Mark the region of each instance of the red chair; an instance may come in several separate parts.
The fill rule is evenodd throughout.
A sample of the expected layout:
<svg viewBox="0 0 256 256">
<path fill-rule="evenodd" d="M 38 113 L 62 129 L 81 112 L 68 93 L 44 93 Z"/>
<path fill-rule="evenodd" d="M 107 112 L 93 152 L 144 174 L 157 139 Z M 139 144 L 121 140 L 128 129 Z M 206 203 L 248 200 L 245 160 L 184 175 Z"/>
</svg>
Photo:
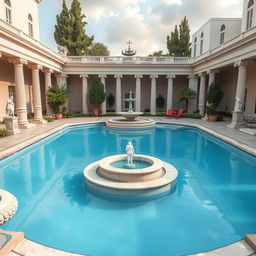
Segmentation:
<svg viewBox="0 0 256 256">
<path fill-rule="evenodd" d="M 168 109 L 165 115 L 171 117 L 173 117 L 174 113 L 174 110 L 172 109 Z"/>
<path fill-rule="evenodd" d="M 179 109 L 178 112 L 173 114 L 173 117 L 179 118 L 182 117 L 184 110 L 183 109 Z"/>
</svg>

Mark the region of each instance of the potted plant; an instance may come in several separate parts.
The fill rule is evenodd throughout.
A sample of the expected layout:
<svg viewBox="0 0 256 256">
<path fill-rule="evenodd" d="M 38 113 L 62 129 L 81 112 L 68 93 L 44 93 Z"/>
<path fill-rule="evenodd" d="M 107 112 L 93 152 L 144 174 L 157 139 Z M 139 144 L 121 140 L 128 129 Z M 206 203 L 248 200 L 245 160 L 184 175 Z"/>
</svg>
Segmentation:
<svg viewBox="0 0 256 256">
<path fill-rule="evenodd" d="M 101 108 L 101 104 L 105 101 L 106 95 L 104 91 L 104 86 L 102 82 L 98 79 L 95 79 L 93 82 L 93 84 L 89 91 L 89 99 L 90 105 L 91 103 L 93 107 L 92 111 L 92 115 L 94 116 L 98 116 L 100 112 Z"/>
<path fill-rule="evenodd" d="M 217 120 L 218 116 L 216 113 L 216 108 L 218 107 L 224 96 L 223 90 L 222 90 L 220 85 L 216 82 L 213 82 L 209 87 L 207 94 L 207 105 L 206 110 L 208 117 L 208 121 L 213 121 L 213 122 Z"/>
<path fill-rule="evenodd" d="M 179 101 L 185 101 L 186 103 L 186 113 L 189 113 L 189 100 L 194 99 L 197 97 L 197 93 L 191 89 L 189 88 L 185 88 L 183 89 L 179 92 L 179 93 L 178 97 Z"/>
<path fill-rule="evenodd" d="M 52 109 L 56 119 L 62 119 L 62 115 L 61 106 L 62 106 L 68 102 L 68 92 L 66 86 L 53 85 L 53 86 L 48 89 L 47 96 L 47 101 L 49 105 Z"/>
<path fill-rule="evenodd" d="M 156 102 L 157 106 L 161 113 L 162 111 L 163 113 L 163 109 L 165 106 L 165 98 L 161 95 L 159 95 L 156 100 Z"/>
<path fill-rule="evenodd" d="M 115 97 L 111 92 L 107 97 L 107 103 L 110 109 L 110 112 L 113 112 L 112 109 L 115 102 Z"/>
</svg>

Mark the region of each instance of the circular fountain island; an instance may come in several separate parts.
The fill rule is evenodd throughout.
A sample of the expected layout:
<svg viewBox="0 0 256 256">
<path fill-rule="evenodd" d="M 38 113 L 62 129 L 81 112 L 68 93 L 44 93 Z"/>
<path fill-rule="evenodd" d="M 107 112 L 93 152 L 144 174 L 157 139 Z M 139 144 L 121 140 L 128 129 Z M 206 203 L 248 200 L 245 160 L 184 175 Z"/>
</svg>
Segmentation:
<svg viewBox="0 0 256 256">
<path fill-rule="evenodd" d="M 132 105 L 136 100 L 136 98 L 132 98 L 132 93 L 130 90 L 130 93 L 129 98 L 124 99 L 124 101 L 129 103 L 129 108 L 127 112 L 118 112 L 117 114 L 121 115 L 122 117 L 115 118 L 107 120 L 107 126 L 108 128 L 127 129 L 146 129 L 155 127 L 155 121 L 149 118 L 142 117 L 138 118 L 140 116 L 144 113 L 142 112 L 137 112 L 133 111 L 133 109 Z"/>
<path fill-rule="evenodd" d="M 141 155 L 135 154 L 133 146 L 131 142 L 129 142 L 126 147 L 127 154 L 110 156 L 89 165 L 84 169 L 84 175 L 88 186 L 96 190 L 104 193 L 125 196 L 151 196 L 170 191 L 176 183 L 178 172 L 176 168 L 168 163 L 164 162 L 157 158 L 145 155 Z"/>
</svg>

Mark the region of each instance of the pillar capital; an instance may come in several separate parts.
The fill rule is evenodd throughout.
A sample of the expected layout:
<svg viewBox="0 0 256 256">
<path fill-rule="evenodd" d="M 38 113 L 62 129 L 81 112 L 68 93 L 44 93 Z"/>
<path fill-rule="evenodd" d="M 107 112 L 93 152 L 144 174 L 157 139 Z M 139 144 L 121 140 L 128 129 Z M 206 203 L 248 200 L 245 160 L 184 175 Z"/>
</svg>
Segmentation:
<svg viewBox="0 0 256 256">
<path fill-rule="evenodd" d="M 239 61 L 238 61 L 234 63 L 234 67 L 239 67 L 244 66 L 245 67 L 250 64 L 254 62 L 247 60 L 241 60 Z"/>
<path fill-rule="evenodd" d="M 175 79 L 176 76 L 172 74 L 169 74 L 165 77 L 168 79 Z"/>
<path fill-rule="evenodd" d="M 28 66 L 29 69 L 36 70 L 41 70 L 43 67 L 40 65 L 33 63 L 29 63 Z"/>
<path fill-rule="evenodd" d="M 98 78 L 103 79 L 107 78 L 107 75 L 105 74 L 100 74 L 99 73 Z"/>
<path fill-rule="evenodd" d="M 27 60 L 20 58 L 16 58 L 18 57 L 14 58 L 16 57 L 12 58 L 10 58 L 9 57 L 8 62 L 13 64 L 16 65 L 23 64 L 21 65 L 26 65 L 28 63 Z"/>
<path fill-rule="evenodd" d="M 84 78 L 88 79 L 89 77 L 89 75 L 87 74 L 82 74 L 81 73 L 80 78 Z"/>
<path fill-rule="evenodd" d="M 123 75 L 121 74 L 118 74 L 114 75 L 114 78 L 123 78 Z"/>
<path fill-rule="evenodd" d="M 44 73 L 53 73 L 54 71 L 52 69 L 44 67 L 42 70 Z"/>
<path fill-rule="evenodd" d="M 206 72 L 202 72 L 198 74 L 200 77 L 205 77 L 206 76 Z"/>
<path fill-rule="evenodd" d="M 198 79 L 198 75 L 196 74 L 190 74 L 190 76 L 189 74 L 187 78 L 190 79 Z"/>
<path fill-rule="evenodd" d="M 143 78 L 143 75 L 142 74 L 134 74 L 136 75 L 133 77 L 137 78 L 141 78 L 139 79 Z"/>
<path fill-rule="evenodd" d="M 215 69 L 209 69 L 208 71 L 207 69 L 207 74 L 218 74 L 219 72 L 219 70 Z"/>
<path fill-rule="evenodd" d="M 150 78 L 153 79 L 157 79 L 158 77 L 158 75 L 157 74 L 154 74 L 150 75 Z"/>
</svg>

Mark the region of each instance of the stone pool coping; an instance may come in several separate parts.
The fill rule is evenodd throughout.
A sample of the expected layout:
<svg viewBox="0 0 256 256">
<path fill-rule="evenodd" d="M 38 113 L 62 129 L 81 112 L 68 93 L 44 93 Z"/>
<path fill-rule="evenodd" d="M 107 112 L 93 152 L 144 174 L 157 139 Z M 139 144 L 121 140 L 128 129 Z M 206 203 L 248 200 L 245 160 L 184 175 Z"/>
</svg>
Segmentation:
<svg viewBox="0 0 256 256">
<path fill-rule="evenodd" d="M 62 121 L 59 126 L 48 129 L 43 129 L 42 133 L 35 136 L 31 134 L 30 138 L 25 139 L 21 140 L 15 144 L 0 151 L 0 159 L 8 156 L 22 149 L 67 127 L 80 125 L 87 124 L 94 124 L 106 122 L 110 117 L 106 118 L 98 118 L 93 120 L 84 118 L 81 121 L 81 118 L 77 119 L 72 119 L 72 121 L 69 119 Z M 241 141 L 241 139 L 232 138 L 231 134 L 226 135 L 217 130 L 212 127 L 207 127 L 206 122 L 199 120 L 201 121 L 188 120 L 184 121 L 184 119 L 174 120 L 163 118 L 153 118 L 157 123 L 170 124 L 182 125 L 190 127 L 194 127 L 206 132 L 222 140 L 255 156 L 256 156 L 256 143 L 254 147 L 249 145 Z M 31 241 L 25 238 L 8 256 L 16 256 L 20 255 L 27 256 L 39 256 L 43 255 L 52 256 L 77 256 L 80 254 L 75 254 L 54 249 Z M 237 242 L 214 250 L 195 254 L 192 256 L 256 256 L 255 251 L 243 240 Z M 241 133 L 238 131 L 234 131 L 230 129 L 230 133 L 235 133 L 237 138 Z M 50 124 L 41 125 L 45 128 Z M 7 141 L 8 137 L 1 139 Z M 17 135 L 13 135 L 12 137 L 16 136 L 18 138 L 19 134 Z M 30 129 L 36 129 L 35 127 Z M 77 122 L 72 122 L 75 120 Z"/>
</svg>

